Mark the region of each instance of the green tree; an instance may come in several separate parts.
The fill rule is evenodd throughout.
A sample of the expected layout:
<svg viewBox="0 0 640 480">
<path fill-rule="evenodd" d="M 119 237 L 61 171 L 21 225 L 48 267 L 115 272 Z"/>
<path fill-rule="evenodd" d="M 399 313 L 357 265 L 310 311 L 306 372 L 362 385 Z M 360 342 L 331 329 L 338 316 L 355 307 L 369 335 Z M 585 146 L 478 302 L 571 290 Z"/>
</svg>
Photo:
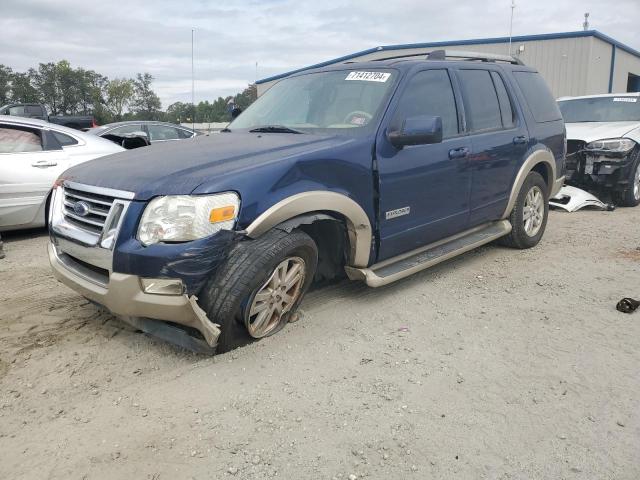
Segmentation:
<svg viewBox="0 0 640 480">
<path fill-rule="evenodd" d="M 11 80 L 11 101 L 19 103 L 35 103 L 40 102 L 40 94 L 33 84 L 33 69 L 31 69 L 26 73 L 14 73 Z"/>
<path fill-rule="evenodd" d="M 0 106 L 8 103 L 11 97 L 11 82 L 13 74 L 12 69 L 0 64 Z"/>
<path fill-rule="evenodd" d="M 106 92 L 105 105 L 114 120 L 118 121 L 122 120 L 125 111 L 131 103 L 134 97 L 134 85 L 132 80 L 123 78 L 119 79 L 118 78 L 108 81 L 106 88 Z"/>
<path fill-rule="evenodd" d="M 157 120 L 162 118 L 161 105 L 161 101 L 150 85 L 154 79 L 151 74 L 147 73 L 142 74 L 138 73 L 136 79 L 133 80 L 134 96 L 132 103 L 132 112 L 137 119 L 146 120 Z"/>
</svg>

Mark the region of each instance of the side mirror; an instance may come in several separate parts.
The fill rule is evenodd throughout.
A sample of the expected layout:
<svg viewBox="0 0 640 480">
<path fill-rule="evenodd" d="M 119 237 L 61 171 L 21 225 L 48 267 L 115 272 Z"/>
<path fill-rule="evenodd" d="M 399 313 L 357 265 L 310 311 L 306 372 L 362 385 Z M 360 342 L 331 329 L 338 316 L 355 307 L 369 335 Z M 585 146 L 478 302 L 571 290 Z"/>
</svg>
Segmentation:
<svg viewBox="0 0 640 480">
<path fill-rule="evenodd" d="M 238 107 L 234 107 L 231 112 L 231 118 L 234 119 L 239 116 L 242 112 L 243 111 L 242 108 Z"/>
<path fill-rule="evenodd" d="M 405 146 L 440 143 L 443 137 L 442 120 L 440 116 L 429 116 L 421 115 L 405 119 L 400 130 L 392 131 L 387 134 L 388 139 L 396 148 L 401 149 Z"/>
</svg>

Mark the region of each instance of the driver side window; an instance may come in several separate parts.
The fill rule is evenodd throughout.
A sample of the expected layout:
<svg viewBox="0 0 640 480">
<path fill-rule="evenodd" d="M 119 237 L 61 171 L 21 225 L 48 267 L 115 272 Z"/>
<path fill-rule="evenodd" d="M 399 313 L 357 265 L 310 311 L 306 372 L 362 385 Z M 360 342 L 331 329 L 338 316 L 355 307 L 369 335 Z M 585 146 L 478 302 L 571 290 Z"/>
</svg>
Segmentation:
<svg viewBox="0 0 640 480">
<path fill-rule="evenodd" d="M 393 123 L 398 127 L 400 122 L 407 118 L 424 115 L 441 117 L 442 121 L 444 138 L 455 136 L 459 133 L 457 109 L 455 98 L 448 72 L 442 69 L 437 70 L 427 70 L 416 73 L 409 82 L 401 96 Z"/>
</svg>

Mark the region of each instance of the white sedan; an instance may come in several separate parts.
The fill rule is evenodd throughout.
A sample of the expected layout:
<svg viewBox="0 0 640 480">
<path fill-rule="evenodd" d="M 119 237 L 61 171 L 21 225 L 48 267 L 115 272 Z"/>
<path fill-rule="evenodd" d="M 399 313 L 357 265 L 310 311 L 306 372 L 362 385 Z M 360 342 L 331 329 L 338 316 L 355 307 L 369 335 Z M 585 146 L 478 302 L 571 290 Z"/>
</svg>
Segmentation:
<svg viewBox="0 0 640 480">
<path fill-rule="evenodd" d="M 631 93 L 609 94 L 559 98 L 558 103 L 565 121 L 567 135 L 566 184 L 592 191 L 598 194 L 610 193 L 616 205 L 631 207 L 640 205 L 640 93 Z"/>
<path fill-rule="evenodd" d="M 77 164 L 103 156 L 123 151 L 122 147 L 108 140 L 76 130 L 34 119 L 6 116 L 0 116 L 0 231 L 14 230 L 44 226 L 46 222 L 46 213 L 49 194 L 56 179 L 63 171 Z"/>
</svg>

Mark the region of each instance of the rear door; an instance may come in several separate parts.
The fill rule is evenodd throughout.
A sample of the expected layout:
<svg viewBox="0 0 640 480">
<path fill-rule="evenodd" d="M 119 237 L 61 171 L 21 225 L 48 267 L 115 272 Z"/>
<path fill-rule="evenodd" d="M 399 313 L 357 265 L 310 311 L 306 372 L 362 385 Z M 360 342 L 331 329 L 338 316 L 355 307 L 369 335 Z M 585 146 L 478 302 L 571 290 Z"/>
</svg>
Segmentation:
<svg viewBox="0 0 640 480">
<path fill-rule="evenodd" d="M 47 132 L 40 129 L 0 123 L 0 228 L 22 225 L 40 224 L 44 223 L 44 204 L 55 180 L 68 166 L 68 157 L 59 144 Z"/>
<path fill-rule="evenodd" d="M 499 219 L 506 208 L 516 168 L 521 164 L 528 148 L 528 129 L 506 87 L 504 78 L 499 68 L 476 68 L 471 67 L 456 70 L 463 97 L 466 126 L 474 150 L 469 159 L 471 170 L 471 182 L 469 227 Z"/>
<path fill-rule="evenodd" d="M 379 133 L 376 143 L 376 154 L 379 176 L 379 220 L 380 242 L 378 260 L 383 260 L 428 244 L 464 230 L 468 224 L 470 175 L 467 156 L 471 153 L 471 140 L 461 135 L 459 109 L 459 96 L 455 93 L 448 68 L 419 70 L 402 85 L 398 93 L 399 98 L 391 108 L 389 125 Z M 435 144 L 409 146 L 399 149 L 390 144 L 386 134 L 389 129 L 397 129 L 404 119 L 421 115 L 440 116 L 443 124 L 443 142 Z"/>
</svg>

